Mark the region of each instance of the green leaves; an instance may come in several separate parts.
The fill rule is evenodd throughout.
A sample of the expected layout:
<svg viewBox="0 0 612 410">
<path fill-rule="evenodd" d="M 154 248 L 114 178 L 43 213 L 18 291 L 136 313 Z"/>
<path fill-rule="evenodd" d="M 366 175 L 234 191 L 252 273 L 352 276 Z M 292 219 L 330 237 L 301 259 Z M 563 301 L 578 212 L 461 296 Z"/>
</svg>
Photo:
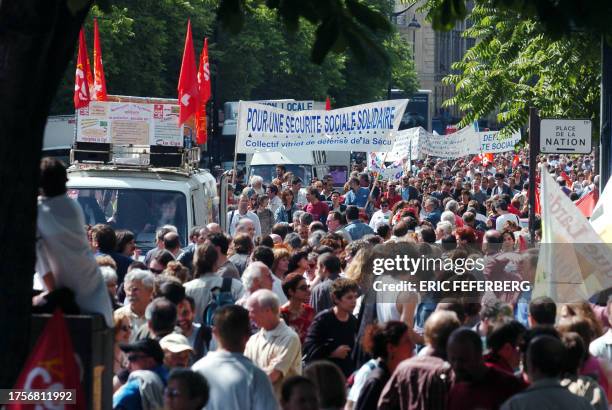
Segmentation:
<svg viewBox="0 0 612 410">
<path fill-rule="evenodd" d="M 470 16 L 473 25 L 465 32 L 465 36 L 474 36 L 477 44 L 467 52 L 462 60 L 452 65 L 456 72 L 443 79 L 444 84 L 455 86 L 455 96 L 445 102 L 444 106 L 456 106 L 465 113 L 461 124 L 465 125 L 475 120 L 495 115 L 499 124 L 510 130 L 518 129 L 527 123 L 529 106 L 538 107 L 542 116 L 558 116 L 596 119 L 599 111 L 599 41 L 595 35 L 587 33 L 576 33 L 571 37 L 555 38 L 548 34 L 545 27 L 535 20 L 526 19 L 503 7 L 495 8 L 490 5 L 500 3 L 495 0 L 488 1 L 482 0 L 475 7 Z M 507 1 L 504 6 L 510 7 L 521 2 Z M 430 5 L 437 6 L 438 0 Z"/>
</svg>

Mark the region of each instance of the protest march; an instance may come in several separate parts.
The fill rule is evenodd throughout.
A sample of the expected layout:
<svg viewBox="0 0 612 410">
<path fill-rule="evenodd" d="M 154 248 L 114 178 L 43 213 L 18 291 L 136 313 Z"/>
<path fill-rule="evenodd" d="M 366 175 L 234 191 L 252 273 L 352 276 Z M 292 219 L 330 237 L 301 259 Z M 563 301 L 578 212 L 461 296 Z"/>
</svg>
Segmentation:
<svg viewBox="0 0 612 410">
<path fill-rule="evenodd" d="M 206 40 L 197 71 L 189 23 L 176 100 L 108 95 L 92 96 L 101 86 L 99 73 L 88 79 L 89 63 L 81 30 L 74 90 L 75 126 L 68 164 L 52 155 L 41 158 L 38 179 L 35 262 L 32 284 L 32 347 L 15 383 L 0 392 L 0 403 L 9 409 L 52 408 L 150 410 L 318 410 L 611 409 L 612 400 L 612 181 L 602 181 L 594 152 L 543 153 L 525 138 L 526 129 L 481 129 L 477 121 L 444 135 L 420 126 L 404 126 L 409 99 L 381 100 L 332 109 L 329 103 L 324 109 L 292 100 L 238 101 L 233 162 L 223 169 L 205 170 L 199 155 L 208 138 L 206 102 L 212 97 Z M 275 154 L 285 162 L 254 163 L 255 155 Z M 346 164 L 332 164 L 330 151 L 346 154 Z"/>
</svg>

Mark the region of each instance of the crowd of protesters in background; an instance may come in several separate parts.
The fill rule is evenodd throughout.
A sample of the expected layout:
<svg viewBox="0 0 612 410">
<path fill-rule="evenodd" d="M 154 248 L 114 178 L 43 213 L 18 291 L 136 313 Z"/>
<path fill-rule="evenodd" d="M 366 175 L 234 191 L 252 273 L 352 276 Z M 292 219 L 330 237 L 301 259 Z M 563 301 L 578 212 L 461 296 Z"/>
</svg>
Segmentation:
<svg viewBox="0 0 612 410">
<path fill-rule="evenodd" d="M 386 180 L 356 165 L 342 187 L 330 176 L 307 182 L 279 167 L 270 184 L 255 175 L 245 184 L 237 180 L 233 209 L 226 214 L 226 233 L 215 223 L 192 229 L 187 247 L 180 249 L 177 229 L 171 225 L 157 227 L 157 246 L 141 261 L 131 231 L 115 231 L 109 224 L 77 229 L 83 244 L 81 259 L 90 250 L 102 273 L 115 330 L 113 407 L 117 409 L 251 409 L 607 409 L 612 396 L 612 299 L 608 288 L 591 300 L 560 304 L 547 297 L 531 297 L 531 290 L 492 292 L 375 292 L 372 265 L 375 258 L 418 257 L 483 260 L 484 270 L 459 273 L 445 268 L 409 273 L 392 269 L 380 278 L 386 285 L 409 280 L 443 281 L 518 280 L 534 284 L 539 252 L 529 242 L 542 238 L 539 225 L 531 239 L 525 225 L 528 215 L 528 170 L 525 154 L 497 154 L 492 162 L 431 159 L 415 160 L 400 180 Z M 571 157 L 549 155 L 539 160 L 573 201 L 599 188 L 591 156 Z M 79 291 L 79 284 L 59 274 L 48 251 L 39 251 L 39 272 L 49 292 L 63 286 L 74 287 L 79 307 L 90 312 L 92 297 L 99 299 L 101 285 Z M 61 174 L 59 163 L 46 161 L 41 168 L 42 175 Z M 54 197 L 65 198 L 65 189 L 43 191 L 50 206 Z"/>
</svg>

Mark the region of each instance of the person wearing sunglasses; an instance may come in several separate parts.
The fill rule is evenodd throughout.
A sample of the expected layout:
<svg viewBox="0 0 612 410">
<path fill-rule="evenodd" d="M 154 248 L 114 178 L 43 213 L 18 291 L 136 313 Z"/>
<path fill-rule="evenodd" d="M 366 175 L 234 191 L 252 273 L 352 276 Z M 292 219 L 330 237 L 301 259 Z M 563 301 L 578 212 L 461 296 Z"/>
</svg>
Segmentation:
<svg viewBox="0 0 612 410">
<path fill-rule="evenodd" d="M 196 372 L 186 369 L 182 369 L 176 368 L 170 374 L 168 380 L 168 385 L 164 391 L 164 409 L 169 410 L 199 410 L 203 408 L 208 401 L 209 395 L 209 386 L 204 376 Z"/>
<path fill-rule="evenodd" d="M 303 275 L 295 272 L 287 275 L 283 281 L 283 290 L 289 301 L 283 305 L 280 310 L 281 317 L 285 322 L 289 326 L 297 333 L 300 338 L 300 342 L 303 344 L 309 327 L 315 315 L 315 311 L 310 305 L 310 290 Z"/>
<path fill-rule="evenodd" d="M 380 224 L 389 223 L 390 219 L 392 213 L 390 209 L 390 203 L 388 199 L 383 197 L 380 202 L 380 209 L 373 214 L 370 220 L 369 226 L 374 230 L 376 230 Z"/>
<path fill-rule="evenodd" d="M 113 394 L 113 409 L 136 409 L 159 408 L 163 407 L 163 393 L 168 377 L 168 371 L 163 365 L 164 353 L 158 341 L 151 339 L 145 339 L 129 344 L 121 344 L 120 348 L 127 356 L 130 374 L 126 383 Z"/>
</svg>

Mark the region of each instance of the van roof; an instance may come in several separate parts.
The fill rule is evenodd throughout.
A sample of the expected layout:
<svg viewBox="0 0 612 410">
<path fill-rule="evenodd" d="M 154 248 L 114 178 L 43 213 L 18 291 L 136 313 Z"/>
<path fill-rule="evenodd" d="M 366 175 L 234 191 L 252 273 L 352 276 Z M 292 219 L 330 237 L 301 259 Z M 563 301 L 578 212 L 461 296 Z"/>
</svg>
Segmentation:
<svg viewBox="0 0 612 410">
<path fill-rule="evenodd" d="M 94 188 L 129 189 L 141 189 L 169 191 L 179 191 L 187 194 L 190 190 L 198 185 L 198 180 L 188 175 L 168 170 L 161 169 L 142 171 L 144 170 L 90 169 L 69 169 L 67 188 Z"/>
</svg>

